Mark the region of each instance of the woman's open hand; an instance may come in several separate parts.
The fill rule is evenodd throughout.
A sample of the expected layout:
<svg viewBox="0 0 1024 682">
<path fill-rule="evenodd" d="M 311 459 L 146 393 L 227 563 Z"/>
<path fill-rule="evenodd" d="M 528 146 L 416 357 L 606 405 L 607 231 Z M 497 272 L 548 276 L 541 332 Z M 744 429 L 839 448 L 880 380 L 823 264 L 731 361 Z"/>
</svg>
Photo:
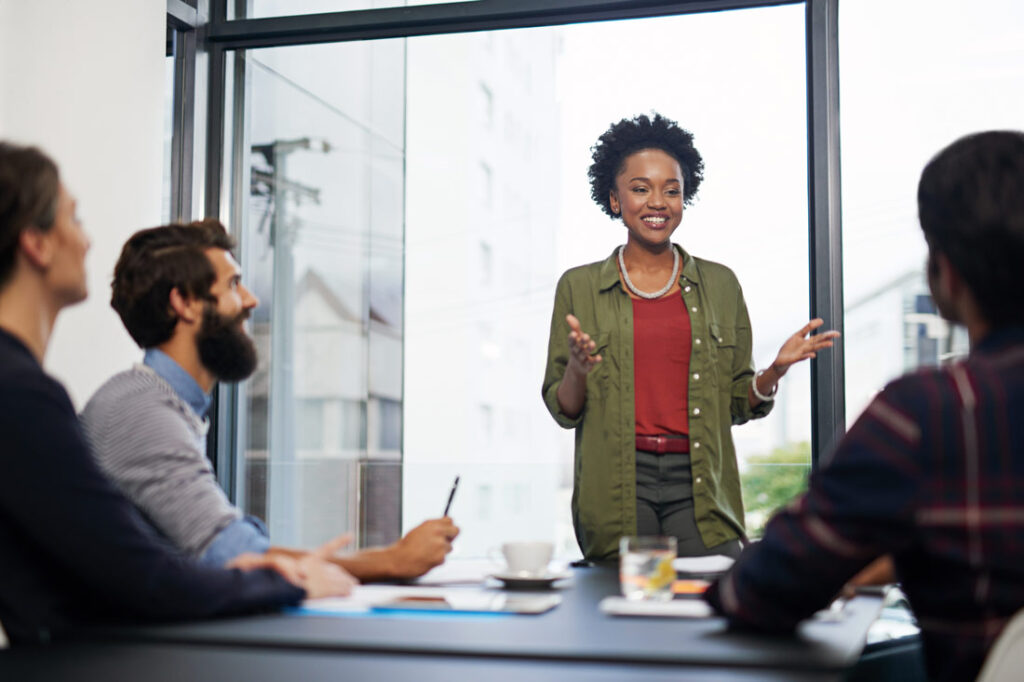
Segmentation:
<svg viewBox="0 0 1024 682">
<path fill-rule="evenodd" d="M 780 377 L 786 373 L 791 365 L 807 359 L 816 357 L 816 353 L 825 348 L 833 347 L 833 340 L 840 336 L 839 332 L 832 330 L 814 334 L 810 333 L 822 326 L 825 322 L 820 318 L 815 318 L 787 339 L 782 346 L 772 367 Z"/>
<path fill-rule="evenodd" d="M 568 336 L 568 343 L 570 355 L 567 370 L 572 370 L 583 376 L 587 375 L 603 358 L 599 355 L 592 355 L 596 349 L 596 344 L 589 335 L 582 331 L 579 320 L 573 314 L 567 314 L 566 320 L 571 330 Z"/>
</svg>

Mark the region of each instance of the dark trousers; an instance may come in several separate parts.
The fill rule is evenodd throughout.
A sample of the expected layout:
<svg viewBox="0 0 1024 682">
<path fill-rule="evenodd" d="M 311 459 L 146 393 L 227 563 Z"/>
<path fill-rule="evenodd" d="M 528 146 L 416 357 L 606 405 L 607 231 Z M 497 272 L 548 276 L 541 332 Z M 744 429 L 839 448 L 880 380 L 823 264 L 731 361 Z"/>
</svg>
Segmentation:
<svg viewBox="0 0 1024 682">
<path fill-rule="evenodd" d="M 711 547 L 706 547 L 701 538 L 695 519 L 690 455 L 673 453 L 659 454 L 636 451 L 637 535 L 665 535 L 677 537 L 677 554 L 682 557 L 721 554 L 735 558 L 739 556 L 742 544 L 736 539 Z"/>
</svg>

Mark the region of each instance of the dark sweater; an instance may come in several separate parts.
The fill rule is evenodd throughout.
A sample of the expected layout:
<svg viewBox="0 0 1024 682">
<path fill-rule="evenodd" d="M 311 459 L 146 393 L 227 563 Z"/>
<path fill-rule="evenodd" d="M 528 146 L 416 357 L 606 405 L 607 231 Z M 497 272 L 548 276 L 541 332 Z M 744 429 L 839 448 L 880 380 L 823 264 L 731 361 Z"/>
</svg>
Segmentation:
<svg viewBox="0 0 1024 682">
<path fill-rule="evenodd" d="M 198 618 L 264 609 L 297 603 L 305 593 L 269 570 L 244 571 L 201 568 L 162 543 L 136 510 L 102 475 L 89 453 L 69 397 L 59 382 L 46 375 L 30 351 L 16 338 L 0 328 L 0 622 L 13 643 L 44 640 L 77 623 L 103 619 L 159 620 Z"/>
</svg>

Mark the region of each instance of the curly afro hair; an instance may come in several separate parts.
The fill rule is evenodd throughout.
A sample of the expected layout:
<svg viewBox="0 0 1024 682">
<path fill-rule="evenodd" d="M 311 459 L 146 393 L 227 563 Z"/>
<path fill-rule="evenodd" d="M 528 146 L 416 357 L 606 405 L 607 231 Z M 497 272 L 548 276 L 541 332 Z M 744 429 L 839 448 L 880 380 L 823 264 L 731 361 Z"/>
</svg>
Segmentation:
<svg viewBox="0 0 1024 682">
<path fill-rule="evenodd" d="M 623 119 L 613 125 L 602 135 L 591 149 L 593 162 L 588 171 L 591 184 L 591 197 L 610 217 L 617 217 L 610 207 L 610 192 L 615 186 L 615 178 L 621 171 L 627 157 L 638 151 L 646 149 L 658 149 L 664 151 L 679 162 L 683 175 L 683 196 L 685 205 L 690 205 L 703 178 L 703 159 L 693 144 L 693 135 L 673 121 L 654 112 L 653 119 L 643 114 L 631 119 Z"/>
</svg>

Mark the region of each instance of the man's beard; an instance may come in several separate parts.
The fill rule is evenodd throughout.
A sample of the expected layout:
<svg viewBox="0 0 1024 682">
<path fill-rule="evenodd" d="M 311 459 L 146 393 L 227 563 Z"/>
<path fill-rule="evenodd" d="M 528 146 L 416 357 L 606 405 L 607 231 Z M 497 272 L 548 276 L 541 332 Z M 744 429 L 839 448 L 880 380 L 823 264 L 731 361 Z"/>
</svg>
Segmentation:
<svg viewBox="0 0 1024 682">
<path fill-rule="evenodd" d="M 253 341 L 240 325 L 249 315 L 248 310 L 236 316 L 222 316 L 211 305 L 207 305 L 204 309 L 201 327 L 196 339 L 200 360 L 203 366 L 220 381 L 237 382 L 246 379 L 255 371 L 257 364 L 257 350 Z"/>
</svg>

